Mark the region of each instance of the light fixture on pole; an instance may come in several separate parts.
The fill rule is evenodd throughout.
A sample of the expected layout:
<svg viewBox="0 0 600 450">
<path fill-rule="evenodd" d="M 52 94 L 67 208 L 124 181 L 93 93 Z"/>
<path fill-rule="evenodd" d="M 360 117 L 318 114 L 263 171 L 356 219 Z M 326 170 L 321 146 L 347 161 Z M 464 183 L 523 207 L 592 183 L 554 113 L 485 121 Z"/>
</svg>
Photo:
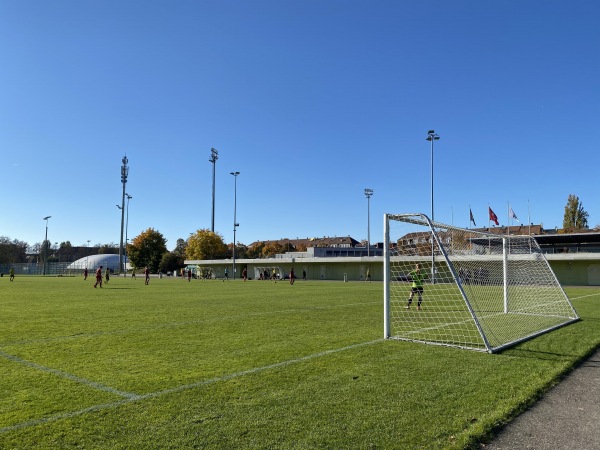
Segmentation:
<svg viewBox="0 0 600 450">
<path fill-rule="evenodd" d="M 51 216 L 47 216 L 42 219 L 46 221 L 45 234 L 45 239 L 43 243 L 44 256 L 43 263 L 43 275 L 46 275 L 46 271 L 47 253 L 48 245 L 47 241 L 48 237 L 48 219 L 52 217 Z"/>
<path fill-rule="evenodd" d="M 123 273 L 123 238 L 124 230 L 125 208 L 125 192 L 128 174 L 129 169 L 128 164 L 128 159 L 125 155 L 122 160 L 121 172 L 122 190 L 122 202 L 120 207 L 121 211 L 121 230 L 120 235 L 119 258 L 119 274 Z"/>
<path fill-rule="evenodd" d="M 126 215 L 125 236 L 125 247 L 124 251 L 125 257 L 125 268 L 127 264 L 127 256 L 128 236 L 128 216 L 129 202 L 131 198 L 132 200 L 132 196 L 127 193 L 126 194 L 127 200 Z M 126 275 L 126 271 L 125 269 L 125 273 Z"/>
<path fill-rule="evenodd" d="M 229 173 L 234 176 L 234 224 L 233 233 L 234 231 L 233 250 L 232 254 L 233 256 L 233 271 L 232 275 L 234 281 L 235 279 L 235 262 L 236 240 L 236 229 L 239 225 L 236 220 L 236 215 L 237 193 L 237 176 L 241 173 L 238 171 L 234 172 Z"/>
<path fill-rule="evenodd" d="M 431 141 L 431 218 L 432 224 L 434 221 L 434 141 L 440 139 L 439 135 L 433 130 L 429 130 L 426 140 Z M 432 234 L 431 241 L 432 257 L 431 278 L 431 282 L 435 285 L 435 257 L 434 238 Z"/>
<path fill-rule="evenodd" d="M 214 234 L 215 211 L 215 172 L 216 162 L 218 158 L 218 152 L 215 148 L 211 148 L 211 159 L 208 160 L 213 164 L 212 183 L 212 211 L 211 230 Z"/>
<path fill-rule="evenodd" d="M 367 199 L 368 207 L 368 228 L 367 247 L 367 256 L 370 256 L 370 199 L 373 194 L 373 189 L 367 188 L 364 189 L 364 194 Z"/>
</svg>

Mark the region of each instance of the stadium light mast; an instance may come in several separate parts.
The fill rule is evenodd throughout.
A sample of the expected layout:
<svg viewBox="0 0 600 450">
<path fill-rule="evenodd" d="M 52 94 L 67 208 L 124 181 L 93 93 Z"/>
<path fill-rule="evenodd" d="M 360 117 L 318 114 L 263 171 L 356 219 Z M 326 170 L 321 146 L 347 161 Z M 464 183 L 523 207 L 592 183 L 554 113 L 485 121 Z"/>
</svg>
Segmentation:
<svg viewBox="0 0 600 450">
<path fill-rule="evenodd" d="M 233 231 L 234 235 L 233 246 L 233 253 L 232 251 L 233 259 L 233 270 L 232 277 L 235 281 L 235 261 L 236 239 L 236 229 L 239 225 L 236 220 L 236 215 L 237 193 L 237 176 L 241 173 L 238 171 L 234 172 L 229 173 L 234 176 L 234 226 Z"/>
<path fill-rule="evenodd" d="M 373 194 L 373 189 L 367 188 L 364 189 L 364 194 L 367 199 L 368 209 L 368 228 L 367 247 L 367 256 L 370 256 L 370 199 Z"/>
<path fill-rule="evenodd" d="M 48 247 L 47 243 L 48 235 L 48 221 L 51 217 L 52 216 L 47 216 L 42 219 L 46 221 L 45 234 L 45 239 L 43 244 L 44 248 L 43 272 L 43 275 L 46 275 L 47 252 Z"/>
<path fill-rule="evenodd" d="M 127 198 L 126 215 L 125 236 L 125 246 L 124 250 L 125 260 L 125 266 L 126 268 L 127 260 L 127 256 L 128 236 L 128 218 L 129 202 L 133 197 L 127 193 L 126 194 L 125 194 Z M 126 275 L 126 271 L 125 269 L 125 273 Z"/>
<path fill-rule="evenodd" d="M 122 160 L 121 172 L 122 190 L 122 202 L 120 207 L 121 211 L 121 230 L 120 235 L 119 258 L 119 274 L 123 273 L 123 238 L 124 230 L 125 208 L 125 192 L 128 174 L 129 169 L 128 164 L 128 159 L 125 155 Z"/>
<path fill-rule="evenodd" d="M 215 211 L 215 172 L 216 162 L 218 158 L 218 152 L 215 148 L 211 148 L 211 159 L 208 160 L 213 164 L 212 183 L 212 211 L 211 230 L 214 234 Z"/>
<path fill-rule="evenodd" d="M 440 139 L 439 135 L 433 130 L 429 130 L 428 135 L 426 139 L 431 142 L 431 221 L 434 222 L 434 141 Z M 432 257 L 431 278 L 431 282 L 435 285 L 435 257 L 434 238 L 432 234 L 431 241 Z"/>
</svg>

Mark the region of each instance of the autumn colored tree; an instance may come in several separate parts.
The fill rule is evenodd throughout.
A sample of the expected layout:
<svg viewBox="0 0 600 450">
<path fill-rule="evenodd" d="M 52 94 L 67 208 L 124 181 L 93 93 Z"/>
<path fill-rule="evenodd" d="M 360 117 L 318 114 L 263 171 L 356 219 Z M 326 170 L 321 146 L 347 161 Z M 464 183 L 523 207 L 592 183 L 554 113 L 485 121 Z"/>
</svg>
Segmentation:
<svg viewBox="0 0 600 450">
<path fill-rule="evenodd" d="M 275 256 L 276 254 L 280 254 L 285 252 L 286 251 L 286 247 L 276 242 L 270 242 L 264 246 L 262 250 L 262 256 L 263 258 L 267 258 Z"/>
<path fill-rule="evenodd" d="M 229 252 L 228 247 L 224 242 L 223 238 L 220 234 L 213 232 L 208 229 L 199 229 L 188 238 L 186 250 L 185 251 L 187 260 L 202 260 L 223 259 L 227 257 Z"/>
<path fill-rule="evenodd" d="M 127 255 L 132 265 L 137 268 L 148 266 L 151 272 L 155 272 L 159 269 L 163 254 L 167 252 L 166 244 L 166 240 L 162 234 L 152 228 L 149 228 L 133 239 L 127 248 Z"/>
<path fill-rule="evenodd" d="M 563 231 L 569 233 L 588 229 L 588 219 L 589 215 L 587 211 L 585 211 L 582 204 L 577 196 L 570 194 L 564 211 L 563 226 Z"/>
<path fill-rule="evenodd" d="M 247 253 L 247 257 L 251 259 L 258 259 L 262 257 L 262 253 L 264 246 L 265 248 L 265 243 L 263 242 L 258 242 L 248 248 Z"/>
</svg>

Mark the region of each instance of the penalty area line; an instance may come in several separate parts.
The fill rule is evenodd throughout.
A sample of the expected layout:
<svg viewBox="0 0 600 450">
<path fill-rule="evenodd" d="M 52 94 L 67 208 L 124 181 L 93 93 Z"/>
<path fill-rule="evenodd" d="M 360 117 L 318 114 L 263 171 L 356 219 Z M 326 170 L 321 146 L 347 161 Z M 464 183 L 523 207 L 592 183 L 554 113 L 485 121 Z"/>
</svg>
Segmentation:
<svg viewBox="0 0 600 450">
<path fill-rule="evenodd" d="M 376 339 L 376 340 L 359 343 L 335 349 L 328 350 L 294 359 L 242 371 L 210 379 L 142 395 L 130 394 L 121 400 L 109 403 L 95 405 L 78 410 L 56 414 L 51 416 L 33 419 L 6 427 L 0 428 L 0 434 L 16 430 L 80 416 L 89 413 L 113 408 L 146 399 L 149 399 L 180 392 L 248 375 L 250 375 L 307 361 L 321 357 L 378 343 L 384 342 L 386 339 Z M 17 358 L 0 351 L 0 355 L 12 360 L 22 361 Z M 82 380 L 87 384 L 94 385 L 95 383 L 86 380 Z M 23 362 L 36 368 L 35 364 L 24 361 Z M 53 369 L 47 369 L 51 373 L 57 372 L 62 373 Z M 71 376 L 76 382 L 78 377 Z"/>
</svg>

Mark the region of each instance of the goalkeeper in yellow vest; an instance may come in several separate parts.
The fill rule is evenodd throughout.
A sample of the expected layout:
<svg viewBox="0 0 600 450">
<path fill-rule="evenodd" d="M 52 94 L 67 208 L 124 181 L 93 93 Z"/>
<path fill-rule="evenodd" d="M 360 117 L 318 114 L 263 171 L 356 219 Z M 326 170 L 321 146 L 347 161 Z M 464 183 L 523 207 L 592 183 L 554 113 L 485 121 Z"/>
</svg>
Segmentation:
<svg viewBox="0 0 600 450">
<path fill-rule="evenodd" d="M 419 264 L 416 264 L 415 269 L 409 272 L 408 276 L 411 281 L 412 279 L 412 287 L 407 306 L 404 308 L 409 310 L 416 292 L 418 299 L 417 309 L 421 310 L 422 297 L 423 293 L 423 282 L 426 277 L 425 271 L 421 269 Z"/>
</svg>

